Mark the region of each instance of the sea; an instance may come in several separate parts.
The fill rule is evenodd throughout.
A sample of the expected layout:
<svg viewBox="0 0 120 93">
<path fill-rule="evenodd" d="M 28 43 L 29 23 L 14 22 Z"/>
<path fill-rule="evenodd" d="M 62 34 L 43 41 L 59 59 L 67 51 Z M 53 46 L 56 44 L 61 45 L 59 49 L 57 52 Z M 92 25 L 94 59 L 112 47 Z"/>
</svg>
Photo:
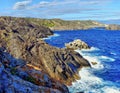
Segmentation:
<svg viewBox="0 0 120 93">
<path fill-rule="evenodd" d="M 83 30 L 75 30 L 71 31 L 67 30 L 63 31 L 54 31 L 54 35 L 44 39 L 45 41 L 51 45 L 56 47 L 63 48 L 65 47 L 65 43 L 67 43 L 77 39 L 80 39 L 84 41 L 90 46 L 91 46 L 91 49 L 75 50 L 75 51 L 79 53 L 86 59 L 90 62 L 97 62 L 96 66 L 91 64 L 92 68 L 82 68 L 79 72 L 80 77 L 81 75 L 81 79 L 74 82 L 73 82 L 71 86 L 68 86 L 70 93 L 120 93 L 120 31 L 116 30 L 107 30 L 103 28 L 91 28 L 93 29 Z"/>
</svg>

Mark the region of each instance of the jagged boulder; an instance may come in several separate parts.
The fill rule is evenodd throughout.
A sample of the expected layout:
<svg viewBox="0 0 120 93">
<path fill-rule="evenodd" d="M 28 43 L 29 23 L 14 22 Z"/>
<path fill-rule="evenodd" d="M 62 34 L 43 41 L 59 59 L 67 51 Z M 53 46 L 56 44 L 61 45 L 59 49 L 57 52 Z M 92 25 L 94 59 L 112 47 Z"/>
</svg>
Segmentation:
<svg viewBox="0 0 120 93">
<path fill-rule="evenodd" d="M 79 39 L 76 40 L 75 40 L 72 42 L 66 43 L 65 45 L 67 49 L 74 49 L 72 50 L 81 49 L 79 50 L 84 49 L 90 49 L 90 46 L 88 45 L 83 41 Z"/>
</svg>

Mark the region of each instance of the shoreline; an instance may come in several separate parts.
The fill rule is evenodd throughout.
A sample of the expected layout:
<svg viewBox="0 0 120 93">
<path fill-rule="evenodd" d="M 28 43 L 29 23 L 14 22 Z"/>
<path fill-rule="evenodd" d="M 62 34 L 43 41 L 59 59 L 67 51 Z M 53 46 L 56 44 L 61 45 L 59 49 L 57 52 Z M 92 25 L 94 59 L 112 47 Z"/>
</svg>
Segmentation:
<svg viewBox="0 0 120 93">
<path fill-rule="evenodd" d="M 57 31 L 59 32 L 64 31 L 76 31 L 81 30 L 86 31 L 90 29 L 99 28 L 105 28 L 103 29 L 108 30 L 103 26 L 104 27 L 100 27 L 94 26 L 96 27 L 92 27 L 85 29 L 54 29 L 56 30 L 52 29 L 51 29 L 54 33 L 54 31 L 58 32 Z"/>
<path fill-rule="evenodd" d="M 61 35 L 56 34 L 53 32 L 48 28 L 41 26 L 36 25 L 27 21 L 23 19 L 5 18 L 2 19 L 2 23 L 0 37 L 0 43 L 2 48 L 6 48 L 6 53 L 8 50 L 10 57 L 10 59 L 8 55 L 5 56 L 9 58 L 9 59 L 7 62 L 5 59 L 5 64 L 3 61 L 2 65 L 5 66 L 5 70 L 8 70 L 8 73 L 10 73 L 14 74 L 18 77 L 24 80 L 26 80 L 21 72 L 17 71 L 20 69 L 24 72 L 28 74 L 29 78 L 27 77 L 28 80 L 34 84 L 42 86 L 48 86 L 54 89 L 54 88 L 59 90 L 60 91 L 66 91 L 66 93 L 68 92 L 66 85 L 68 85 L 72 84 L 72 82 L 79 80 L 81 76 L 80 77 L 79 73 L 82 69 L 81 68 L 89 67 L 90 68 L 91 66 L 89 62 L 89 57 L 93 62 L 93 59 L 92 58 L 88 56 L 84 57 L 85 56 L 81 54 L 73 50 L 72 50 L 65 48 L 59 48 L 51 45 L 45 42 L 45 39 L 52 39 L 52 37 L 58 37 Z M 37 82 L 39 78 L 39 74 L 41 77 L 41 74 L 46 74 L 48 79 L 47 80 L 45 77 L 44 83 L 39 82 Z M 101 58 L 107 60 L 115 60 L 108 58 L 109 57 L 103 55 Z M 51 84 L 55 85 L 55 81 L 58 81 L 58 85 L 55 87 L 51 85 Z M 38 71 L 36 76 L 34 72 L 34 70 Z M 16 61 L 11 61 L 13 58 Z M 29 72 L 32 68 L 32 73 Z M 53 81 L 49 82 L 48 80 L 49 79 Z M 8 65 L 8 61 L 10 60 L 9 64 Z M 9 68 L 9 66 L 10 64 L 11 68 Z M 48 38 L 43 38 L 43 37 L 47 37 Z M 25 71 L 29 71 L 28 72 L 25 72 Z M 22 25 L 21 23 L 22 20 Z M 6 25 L 5 27 L 3 26 Z M 4 27 L 4 31 L 3 29 Z M 47 83 L 46 83 L 46 79 Z"/>
<path fill-rule="evenodd" d="M 56 89 L 59 91 L 67 93 L 68 91 L 66 85 L 69 85 L 74 81 L 78 79 L 79 79 L 78 70 L 79 68 L 83 67 L 90 66 L 89 62 L 85 59 L 78 53 L 72 50 L 65 49 L 61 48 L 57 48 L 53 46 L 50 45 L 42 40 L 40 39 L 51 35 L 52 38 L 53 36 L 53 32 L 48 28 L 41 26 L 33 24 L 35 23 L 30 23 L 30 22 L 22 18 L 14 18 L 8 17 L 10 18 L 3 17 L 0 22 L 3 24 L 0 29 L 1 29 L 0 38 L 0 44 L 2 48 L 5 48 L 7 53 L 13 57 L 10 59 L 13 59 L 18 62 L 14 63 L 16 62 L 12 61 L 10 62 L 11 66 L 11 68 L 7 68 L 9 67 L 9 64 L 7 64 L 7 67 L 4 69 L 7 70 L 6 68 L 11 69 L 9 70 L 13 72 L 8 72 L 14 74 L 18 77 L 24 80 L 27 80 L 31 82 L 36 85 L 44 86 L 46 87 L 47 86 L 51 88 Z M 44 78 L 43 79 L 44 82 L 42 84 L 40 79 L 39 81 L 39 78 L 41 74 L 46 74 L 48 79 Z M 28 76 L 28 77 L 21 74 L 22 70 L 26 75 L 27 72 Z M 35 70 L 39 73 L 36 73 L 38 75 L 35 75 L 35 73 L 34 69 Z M 57 82 L 56 87 L 55 85 L 55 81 Z M 59 35 L 55 35 L 54 33 L 54 36 L 58 36 Z M 39 71 L 42 69 L 44 71 Z M 2 64 L 6 66 L 6 64 Z M 50 79 L 51 81 L 47 80 Z M 21 69 L 21 71 L 18 70 Z M 30 69 L 31 73 L 29 71 Z M 22 25 L 21 23 L 22 21 Z M 32 72 L 31 70 L 32 68 Z"/>
<path fill-rule="evenodd" d="M 68 86 L 68 87 L 70 91 L 70 93 L 83 92 L 87 92 L 86 91 L 89 93 L 90 92 L 98 93 L 96 92 L 94 91 L 100 91 L 98 92 L 102 93 L 103 90 L 103 93 L 107 93 L 107 91 L 111 91 L 115 93 L 119 93 L 120 91 L 118 87 L 113 84 L 115 83 L 108 81 L 102 79 L 102 78 L 95 75 L 94 72 L 99 73 L 99 71 L 101 71 L 105 69 L 104 66 L 104 65 L 105 64 L 101 63 L 104 59 L 104 61 L 109 60 L 111 62 L 115 61 L 116 60 L 112 60 L 114 59 L 110 57 L 105 55 L 91 55 L 92 53 L 90 52 L 98 51 L 99 54 L 100 50 L 102 53 L 101 49 L 94 47 L 90 48 L 92 49 L 83 50 L 82 49 L 83 53 L 88 53 L 86 52 L 90 53 L 91 56 L 84 54 L 85 55 L 81 55 L 85 58 L 87 57 L 90 62 L 94 60 L 94 62 L 98 62 L 97 63 L 95 66 L 94 64 L 92 68 L 85 68 L 85 67 L 79 70 L 80 75 L 79 75 L 80 77 L 83 76 L 82 78 L 78 80 L 77 79 L 74 83 L 73 81 L 71 86 Z M 88 76 L 84 76 L 86 74 L 84 73 L 88 73 L 86 75 Z M 74 85 L 75 83 L 76 82 L 76 85 Z M 83 87 L 85 86 L 86 88 Z M 78 89 L 82 89 L 80 90 Z M 92 87 L 93 86 L 95 87 Z M 83 91 L 82 90 L 83 89 Z"/>
</svg>

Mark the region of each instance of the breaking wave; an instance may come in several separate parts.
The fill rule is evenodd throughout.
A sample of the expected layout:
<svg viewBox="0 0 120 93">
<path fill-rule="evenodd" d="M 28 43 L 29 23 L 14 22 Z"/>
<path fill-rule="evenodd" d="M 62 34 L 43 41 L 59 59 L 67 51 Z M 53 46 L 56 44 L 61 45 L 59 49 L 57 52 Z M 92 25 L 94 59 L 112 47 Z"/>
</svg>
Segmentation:
<svg viewBox="0 0 120 93">
<path fill-rule="evenodd" d="M 59 34 L 56 34 L 52 35 L 46 38 L 43 38 L 43 40 L 50 39 L 54 37 L 56 37 L 61 36 Z"/>
<path fill-rule="evenodd" d="M 109 81 L 105 81 L 101 78 L 98 77 L 93 74 L 93 70 L 96 71 L 94 70 L 98 71 L 102 69 L 104 69 L 104 64 L 103 66 L 102 61 L 111 61 L 111 62 L 115 60 L 115 59 L 105 56 L 101 55 L 95 55 L 90 52 L 100 51 L 100 49 L 93 47 L 91 48 L 93 49 L 87 50 L 74 50 L 76 51 L 82 55 L 83 57 L 89 61 L 92 67 L 93 68 L 82 68 L 79 73 L 79 74 L 81 78 L 82 79 L 78 80 L 77 81 L 72 83 L 72 86 L 68 86 L 70 93 L 84 92 L 85 93 L 120 93 L 120 89 L 116 87 L 115 87 L 113 83 Z M 90 62 L 95 62 L 98 64 L 94 65 Z"/>
</svg>

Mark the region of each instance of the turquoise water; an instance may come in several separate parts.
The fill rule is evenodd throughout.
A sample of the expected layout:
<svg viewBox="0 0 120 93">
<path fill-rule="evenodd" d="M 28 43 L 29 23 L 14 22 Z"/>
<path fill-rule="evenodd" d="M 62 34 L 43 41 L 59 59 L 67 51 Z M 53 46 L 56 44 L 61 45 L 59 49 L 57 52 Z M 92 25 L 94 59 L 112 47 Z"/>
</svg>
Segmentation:
<svg viewBox="0 0 120 93">
<path fill-rule="evenodd" d="M 95 28 L 95 29 L 84 30 L 66 31 L 54 31 L 54 33 L 55 35 L 45 39 L 45 41 L 54 46 L 58 47 L 63 48 L 65 44 L 66 43 L 70 42 L 76 39 L 80 39 L 84 41 L 93 48 L 89 49 L 91 50 L 75 50 L 78 52 L 91 62 L 95 62 L 99 63 L 96 65 L 92 65 L 92 68 L 83 68 L 79 73 L 81 77 L 81 80 L 77 80 L 76 82 L 73 82 L 72 86 L 70 86 L 68 87 L 71 93 L 81 92 L 90 93 L 120 93 L 120 31 L 111 31 L 99 28 Z"/>
</svg>

